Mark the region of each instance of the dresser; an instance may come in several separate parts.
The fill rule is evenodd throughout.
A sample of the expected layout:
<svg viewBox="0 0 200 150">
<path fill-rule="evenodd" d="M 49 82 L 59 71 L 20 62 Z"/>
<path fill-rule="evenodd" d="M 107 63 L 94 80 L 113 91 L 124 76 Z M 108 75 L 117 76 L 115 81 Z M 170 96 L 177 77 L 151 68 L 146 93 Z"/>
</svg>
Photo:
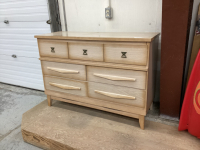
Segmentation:
<svg viewBox="0 0 200 150">
<path fill-rule="evenodd" d="M 42 35 L 36 35 L 35 38 L 37 38 L 44 83 L 45 93 L 47 96 L 48 105 L 52 106 L 52 100 L 56 100 L 79 105 L 101 110 L 139 119 L 140 128 L 144 130 L 144 119 L 153 101 L 155 90 L 155 83 L 158 49 L 158 43 L 159 33 L 91 33 L 69 32 L 56 32 Z"/>
</svg>

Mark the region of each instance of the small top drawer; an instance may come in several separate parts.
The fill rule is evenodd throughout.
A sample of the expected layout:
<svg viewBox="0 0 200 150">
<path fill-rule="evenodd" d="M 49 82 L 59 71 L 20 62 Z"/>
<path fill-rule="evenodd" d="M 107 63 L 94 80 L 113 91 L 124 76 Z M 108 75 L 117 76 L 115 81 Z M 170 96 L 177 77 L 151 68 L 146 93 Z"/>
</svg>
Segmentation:
<svg viewBox="0 0 200 150">
<path fill-rule="evenodd" d="M 52 57 L 67 58 L 68 58 L 68 50 L 67 43 L 66 41 L 62 41 L 48 40 L 38 40 L 38 44 L 40 53 L 40 56 Z"/>
<path fill-rule="evenodd" d="M 69 58 L 72 59 L 86 60 L 97 61 L 103 61 L 103 44 L 93 43 L 85 43 L 79 42 L 81 43 L 74 42 L 70 42 L 68 43 L 69 51 Z"/>
<path fill-rule="evenodd" d="M 104 47 L 104 58 L 105 62 L 123 63 L 126 64 L 145 65 L 147 64 L 147 58 L 148 54 L 147 51 L 147 47 L 146 43 L 134 43 L 132 44 L 105 44 Z"/>
</svg>

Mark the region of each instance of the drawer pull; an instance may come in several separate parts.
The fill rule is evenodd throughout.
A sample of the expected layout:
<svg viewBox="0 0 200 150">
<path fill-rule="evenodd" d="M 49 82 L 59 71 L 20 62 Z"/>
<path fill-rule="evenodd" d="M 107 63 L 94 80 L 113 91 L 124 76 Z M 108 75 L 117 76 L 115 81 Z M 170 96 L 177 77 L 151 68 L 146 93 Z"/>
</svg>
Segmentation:
<svg viewBox="0 0 200 150">
<path fill-rule="evenodd" d="M 56 72 L 70 74 L 78 74 L 79 72 L 80 71 L 71 70 L 61 69 L 57 68 L 47 67 L 48 70 L 56 71 Z"/>
<path fill-rule="evenodd" d="M 53 47 L 51 47 L 51 52 L 54 53 L 55 53 L 55 48 Z"/>
<path fill-rule="evenodd" d="M 49 82 L 50 85 L 53 86 L 63 89 L 68 90 L 81 90 L 81 88 L 79 87 L 77 87 L 65 85 L 55 83 Z"/>
<path fill-rule="evenodd" d="M 121 58 L 127 58 L 126 55 L 127 52 L 121 52 L 122 54 Z"/>
<path fill-rule="evenodd" d="M 116 81 L 136 81 L 136 79 L 134 78 L 121 77 L 117 76 L 106 75 L 102 74 L 98 74 L 94 73 L 93 75 L 99 77 L 111 80 Z"/>
<path fill-rule="evenodd" d="M 85 49 L 83 49 L 83 55 L 87 55 L 87 50 Z"/>
<path fill-rule="evenodd" d="M 121 99 L 129 99 L 134 100 L 137 99 L 133 96 L 130 96 L 118 94 L 106 92 L 102 91 L 94 90 L 95 92 L 109 97 Z"/>
</svg>

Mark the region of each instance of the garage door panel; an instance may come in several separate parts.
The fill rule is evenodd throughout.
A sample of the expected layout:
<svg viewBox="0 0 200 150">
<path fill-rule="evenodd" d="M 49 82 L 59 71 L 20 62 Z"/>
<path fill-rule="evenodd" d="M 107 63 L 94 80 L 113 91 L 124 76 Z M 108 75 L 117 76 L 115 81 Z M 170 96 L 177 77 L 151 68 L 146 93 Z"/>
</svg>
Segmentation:
<svg viewBox="0 0 200 150">
<path fill-rule="evenodd" d="M 32 58 L 20 57 L 14 58 L 10 56 L 2 55 L 0 55 L 0 60 L 11 61 L 16 62 L 14 63 L 19 62 L 23 62 L 36 65 L 40 65 L 40 60 L 37 58 Z"/>
<path fill-rule="evenodd" d="M 13 39 L 28 40 L 34 40 L 35 41 L 36 40 L 32 34 L 1 34 L 0 32 L 0 39 Z"/>
<path fill-rule="evenodd" d="M 0 45 L 0 51 L 3 50 L 14 50 L 18 51 L 19 50 L 29 52 L 29 51 L 32 52 L 37 52 L 39 55 L 38 47 L 36 46 L 30 46 L 16 45 L 1 44 Z"/>
<path fill-rule="evenodd" d="M 18 60 L 14 61 L 6 61 L 0 60 L 1 65 L 8 65 L 18 67 L 23 67 L 25 71 L 27 69 L 25 68 L 38 69 L 40 70 L 41 68 L 40 64 L 36 64 L 21 62 L 16 61 Z"/>
<path fill-rule="evenodd" d="M 50 28 L 50 26 L 48 23 L 47 25 L 45 21 L 41 22 L 11 22 L 8 24 L 3 23 L 3 21 L 1 21 L 0 24 L 0 28 L 29 28 L 31 30 L 33 28 Z"/>
<path fill-rule="evenodd" d="M 24 45 L 29 46 L 29 45 L 33 46 L 37 46 L 37 40 L 36 39 L 34 40 L 11 40 L 7 39 L 9 40 L 5 39 L 1 39 L 0 42 L 0 44 L 11 44 L 11 43 L 15 45 Z"/>
<path fill-rule="evenodd" d="M 41 80 L 42 82 L 43 76 L 39 74 L 35 74 L 31 73 L 23 72 L 15 70 L 11 70 L 3 69 L 0 68 L 0 77 L 2 73 L 3 76 L 2 77 L 6 75 L 18 76 L 23 77 L 32 78 L 37 80 Z"/>
<path fill-rule="evenodd" d="M 36 35 L 49 33 L 50 29 L 49 30 L 50 26 L 45 27 L 47 28 L 30 28 L 32 29 L 28 28 L 13 28 L 15 27 L 11 28 L 0 28 L 0 33 L 3 34 L 32 34 L 33 36 Z"/>
<path fill-rule="evenodd" d="M 37 7 L 32 7 L 18 8 L 3 9 L 0 10 L 0 14 L 3 15 L 16 14 L 14 15 L 18 14 L 22 14 L 37 13 L 43 13 L 48 14 L 47 8 L 46 7 L 48 6 L 39 6 Z"/>
<path fill-rule="evenodd" d="M 50 25 L 45 22 L 49 19 L 47 0 L 0 0 L 0 82 L 22 86 L 35 89 L 44 90 L 43 78 L 39 56 L 38 46 L 37 41 L 34 37 L 34 35 L 44 34 L 46 33 L 50 33 Z M 8 20 L 10 22 L 8 24 L 4 23 L 4 20 Z M 12 57 L 13 53 L 17 56 L 16 58 Z"/>
<path fill-rule="evenodd" d="M 2 65 L 4 64 L 0 65 L 1 70 L 2 69 L 5 69 L 15 71 L 24 72 L 28 72 L 34 74 L 42 74 L 42 73 L 41 69 L 37 69 L 29 68 L 22 67 L 9 65 Z"/>
<path fill-rule="evenodd" d="M 44 86 L 42 82 L 42 84 L 40 83 L 41 84 L 37 84 L 33 82 L 28 81 L 30 82 L 26 82 L 23 80 L 19 80 L 18 78 L 14 79 L 6 78 L 0 76 L 0 82 L 14 85 L 23 86 L 21 87 L 26 87 L 39 90 L 44 90 Z"/>
<path fill-rule="evenodd" d="M 5 20 L 9 20 L 9 24 L 12 22 L 39 22 L 44 21 L 45 24 L 45 21 L 49 19 L 48 14 L 46 13 L 42 13 L 44 14 L 35 14 L 31 15 L 31 14 L 20 15 L 16 15 L 10 14 L 12 15 L 6 15 L 0 16 L 0 22 L 3 22 Z"/>
<path fill-rule="evenodd" d="M 0 49 L 0 55 L 6 55 L 10 56 L 14 54 L 18 56 L 30 58 L 34 58 L 32 57 L 36 58 L 39 58 L 39 52 L 35 51 L 37 52 L 26 51 L 16 50 L 6 50 Z"/>
<path fill-rule="evenodd" d="M 21 75 L 21 76 L 14 75 L 8 74 L 0 73 L 0 77 L 12 79 L 16 79 L 21 81 L 30 82 L 38 84 L 43 84 L 43 81 L 41 77 L 41 79 L 31 78 L 27 76 L 25 77 Z"/>
<path fill-rule="evenodd" d="M 0 9 L 16 8 L 21 8 L 30 7 L 43 6 L 47 6 L 47 1 L 45 0 L 27 0 L 29 1 L 25 0 L 27 1 L 23 0 L 25 1 L 21 0 L 16 0 L 14 1 L 10 1 L 6 2 L 8 1 L 4 2 L 0 2 Z"/>
</svg>

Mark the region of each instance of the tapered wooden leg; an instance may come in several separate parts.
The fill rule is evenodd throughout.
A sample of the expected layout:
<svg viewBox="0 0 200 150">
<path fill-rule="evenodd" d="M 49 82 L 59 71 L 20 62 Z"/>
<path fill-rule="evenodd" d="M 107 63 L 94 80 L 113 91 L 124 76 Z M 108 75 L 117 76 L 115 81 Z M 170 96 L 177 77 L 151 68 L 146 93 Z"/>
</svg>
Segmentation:
<svg viewBox="0 0 200 150">
<path fill-rule="evenodd" d="M 50 95 L 47 95 L 48 106 L 52 106 L 52 100 Z"/>
<path fill-rule="evenodd" d="M 144 119 L 145 121 L 144 116 L 139 116 L 139 121 L 140 127 L 143 131 L 144 129 Z"/>
</svg>

